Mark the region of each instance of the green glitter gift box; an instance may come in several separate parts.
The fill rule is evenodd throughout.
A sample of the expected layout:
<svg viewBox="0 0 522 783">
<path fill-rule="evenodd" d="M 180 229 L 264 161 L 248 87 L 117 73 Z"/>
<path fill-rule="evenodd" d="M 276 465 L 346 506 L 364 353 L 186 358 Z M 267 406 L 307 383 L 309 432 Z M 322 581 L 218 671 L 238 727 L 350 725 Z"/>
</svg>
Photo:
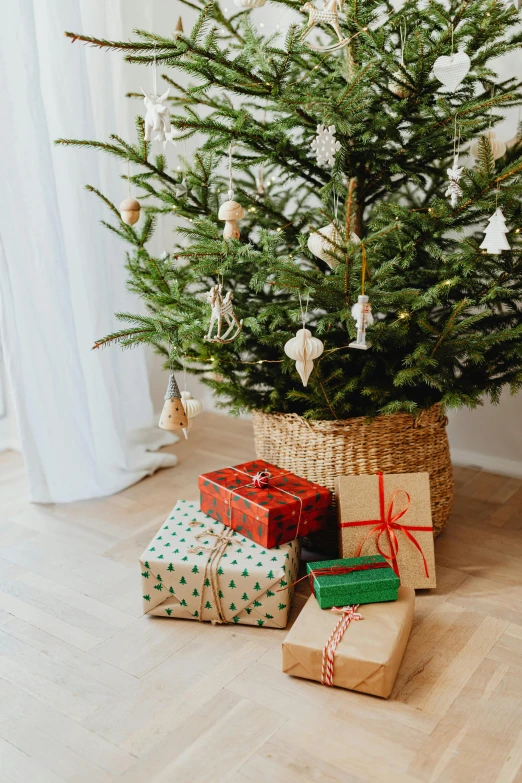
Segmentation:
<svg viewBox="0 0 522 783">
<path fill-rule="evenodd" d="M 335 606 L 345 606 L 349 605 L 391 601 L 397 601 L 400 581 L 384 557 L 377 555 L 307 563 L 307 570 L 310 580 L 311 588 L 321 608 L 325 609 Z"/>
</svg>

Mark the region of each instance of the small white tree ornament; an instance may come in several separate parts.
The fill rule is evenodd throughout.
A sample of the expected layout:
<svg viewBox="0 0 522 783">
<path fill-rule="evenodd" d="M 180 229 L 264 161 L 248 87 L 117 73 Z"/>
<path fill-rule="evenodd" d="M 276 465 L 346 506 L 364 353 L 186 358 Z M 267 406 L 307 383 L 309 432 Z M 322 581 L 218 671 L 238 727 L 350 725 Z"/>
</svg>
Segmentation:
<svg viewBox="0 0 522 783">
<path fill-rule="evenodd" d="M 511 249 L 508 241 L 506 237 L 507 229 L 505 218 L 500 208 L 497 208 L 493 216 L 489 219 L 488 224 L 484 232 L 485 236 L 480 248 L 484 250 L 489 254 L 494 255 L 499 255 L 502 251 Z"/>
<path fill-rule="evenodd" d="M 341 143 L 335 138 L 336 130 L 335 125 L 325 126 L 320 123 L 317 127 L 317 134 L 311 143 L 311 147 L 315 151 L 318 165 L 326 165 L 333 166 L 336 154 L 341 148 Z"/>
<path fill-rule="evenodd" d="M 308 248 L 312 254 L 324 261 L 333 269 L 338 263 L 336 256 L 340 251 L 338 247 L 342 245 L 343 240 L 341 235 L 334 223 L 328 225 L 310 233 L 307 244 Z"/>
<path fill-rule="evenodd" d="M 317 338 L 313 337 L 310 331 L 306 327 L 298 330 L 295 337 L 290 339 L 284 346 L 284 350 L 287 356 L 296 361 L 296 369 L 301 378 L 304 387 L 306 387 L 310 375 L 313 369 L 313 360 L 317 358 L 323 353 L 324 347 L 322 342 Z"/>
<path fill-rule="evenodd" d="M 344 0 L 323 0 L 323 6 L 320 10 L 314 6 L 312 2 L 306 2 L 299 10 L 304 13 L 308 12 L 309 16 L 307 24 L 301 36 L 301 40 L 304 40 L 315 26 L 322 23 L 331 26 L 337 35 L 338 42 L 325 47 L 317 46 L 307 43 L 307 46 L 314 51 L 319 52 L 332 52 L 342 48 L 350 43 L 351 38 L 343 38 L 339 24 L 338 13 L 342 8 Z"/>
<path fill-rule="evenodd" d="M 454 209 L 462 196 L 462 190 L 459 183 L 462 176 L 463 168 L 458 166 L 458 154 L 455 154 L 452 168 L 447 168 L 449 183 L 445 194 L 450 200 L 451 205 Z"/>
<path fill-rule="evenodd" d="M 454 92 L 463 81 L 469 72 L 471 65 L 471 61 L 466 52 L 460 50 L 455 54 L 448 56 L 440 56 L 435 62 L 433 66 L 433 74 L 446 88 L 449 92 Z"/>
<path fill-rule="evenodd" d="M 349 347 L 364 350 L 366 350 L 371 347 L 371 343 L 366 343 L 366 328 L 374 323 L 374 321 L 368 296 L 361 293 L 358 297 L 358 301 L 352 307 L 351 313 L 356 323 L 357 331 L 357 336 L 355 341 L 349 343 Z"/>
<path fill-rule="evenodd" d="M 145 124 L 145 130 L 144 137 L 145 141 L 156 141 L 165 142 L 172 139 L 170 137 L 171 131 L 170 114 L 168 108 L 165 103 L 170 93 L 169 87 L 164 94 L 160 96 L 155 94 L 149 95 L 142 90 L 144 97 L 144 103 L 146 108 L 146 112 L 144 120 Z M 169 137 L 167 140 L 167 133 Z"/>
</svg>

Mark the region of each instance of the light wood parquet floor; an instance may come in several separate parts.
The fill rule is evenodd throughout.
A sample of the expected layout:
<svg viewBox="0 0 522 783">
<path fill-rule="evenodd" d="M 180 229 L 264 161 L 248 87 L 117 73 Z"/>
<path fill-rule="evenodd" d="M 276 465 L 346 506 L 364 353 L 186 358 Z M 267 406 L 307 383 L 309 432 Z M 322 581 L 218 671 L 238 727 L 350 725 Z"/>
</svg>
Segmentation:
<svg viewBox="0 0 522 783">
<path fill-rule="evenodd" d="M 387 701 L 288 677 L 280 671 L 280 646 L 286 631 L 202 624 L 141 616 L 141 594 L 137 559 L 177 499 L 197 499 L 197 474 L 255 456 L 250 423 L 204 414 L 196 421 L 189 441 L 174 445 L 180 463 L 112 497 L 66 505 L 36 506 L 27 501 L 21 456 L 8 451 L 0 457 L 0 781 L 22 783 L 189 783 L 225 781 L 229 783 L 358 783 L 364 781 L 392 783 L 511 783 L 522 781 L 522 481 L 469 469 L 455 469 L 457 492 L 452 518 L 446 532 L 436 542 L 438 589 L 417 595 L 415 625 L 391 700 Z M 293 619 L 307 598 L 304 587 L 294 603 Z"/>
</svg>

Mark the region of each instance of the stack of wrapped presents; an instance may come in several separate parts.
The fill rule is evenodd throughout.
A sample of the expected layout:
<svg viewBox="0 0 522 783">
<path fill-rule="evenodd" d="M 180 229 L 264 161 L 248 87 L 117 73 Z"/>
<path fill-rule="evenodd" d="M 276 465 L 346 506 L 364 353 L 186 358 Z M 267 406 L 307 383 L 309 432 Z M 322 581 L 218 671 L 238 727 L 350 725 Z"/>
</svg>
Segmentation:
<svg viewBox="0 0 522 783">
<path fill-rule="evenodd" d="M 389 697 L 410 635 L 416 589 L 434 588 L 436 584 L 428 473 L 341 476 L 335 480 L 341 559 L 307 562 L 304 576 L 299 577 L 301 537 L 325 528 L 332 500 L 329 490 L 259 459 L 199 476 L 200 502 L 179 501 L 140 559 L 145 614 L 213 623 L 231 623 L 285 629 L 296 583 L 307 579 L 312 593 L 282 644 L 282 670 L 291 675 L 383 697 Z"/>
</svg>

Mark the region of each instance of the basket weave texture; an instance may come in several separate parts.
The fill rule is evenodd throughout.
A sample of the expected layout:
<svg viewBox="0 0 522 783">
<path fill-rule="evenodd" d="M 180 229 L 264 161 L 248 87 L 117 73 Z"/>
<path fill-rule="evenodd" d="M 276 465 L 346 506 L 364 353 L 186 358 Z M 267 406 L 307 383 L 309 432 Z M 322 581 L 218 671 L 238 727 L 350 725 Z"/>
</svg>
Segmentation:
<svg viewBox="0 0 522 783">
<path fill-rule="evenodd" d="M 451 510 L 454 488 L 451 462 L 446 427 L 447 421 L 437 404 L 415 416 L 402 413 L 377 417 L 370 421 L 363 417 L 336 421 L 308 421 L 295 414 L 267 414 L 257 411 L 253 413 L 253 420 L 257 457 L 333 490 L 336 476 L 370 474 L 380 471 L 386 473 L 429 472 L 430 478 L 431 505 L 434 535 L 438 535 L 446 525 Z"/>
</svg>

